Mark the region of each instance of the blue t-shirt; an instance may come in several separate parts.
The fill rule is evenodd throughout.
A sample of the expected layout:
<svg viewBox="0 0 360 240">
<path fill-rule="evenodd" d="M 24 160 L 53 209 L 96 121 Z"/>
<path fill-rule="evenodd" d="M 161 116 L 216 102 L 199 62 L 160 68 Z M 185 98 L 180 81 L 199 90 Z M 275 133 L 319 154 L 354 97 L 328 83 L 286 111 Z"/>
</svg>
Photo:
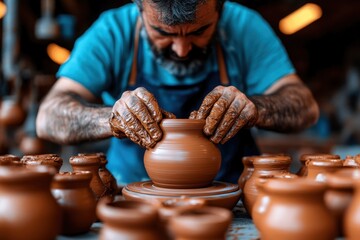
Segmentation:
<svg viewBox="0 0 360 240">
<path fill-rule="evenodd" d="M 135 4 L 128 4 L 122 7 L 104 12 L 94 24 L 77 40 L 70 57 L 59 69 L 56 77 L 65 77 L 75 80 L 91 91 L 96 97 L 102 97 L 106 105 L 112 106 L 115 102 L 127 88 L 131 68 L 133 59 L 135 26 L 139 13 Z M 261 94 L 275 82 L 282 77 L 295 72 L 294 68 L 291 63 L 283 46 L 270 27 L 258 13 L 237 3 L 225 2 L 221 18 L 218 24 L 217 35 L 222 47 L 228 76 L 231 84 L 247 95 L 254 95 Z M 216 58 L 216 51 L 211 51 L 203 69 L 197 73 L 187 77 L 178 77 L 171 74 L 155 61 L 148 40 L 140 35 L 139 47 L 142 51 L 138 54 L 142 74 L 146 76 L 147 81 L 153 81 L 151 85 L 160 86 L 175 86 L 191 85 L 205 81 L 209 73 L 218 72 L 218 64 Z M 126 184 L 130 182 L 145 180 L 147 176 L 143 166 L 141 166 L 143 153 L 133 147 L 131 141 L 112 139 L 108 157 L 110 169 L 120 184 Z M 223 180 L 221 176 L 231 175 L 227 181 L 236 182 L 241 170 L 238 163 L 234 165 L 230 163 L 241 160 L 240 152 L 245 153 L 246 151 L 232 151 L 232 156 L 224 156 L 230 151 L 225 149 L 222 156 L 224 163 L 218 180 Z M 238 146 L 231 146 L 227 149 L 238 148 Z M 120 169 L 126 169 L 126 173 L 122 173 Z M 160 106 L 167 110 L 166 106 Z M 119 143 L 123 144 L 121 149 Z"/>
</svg>

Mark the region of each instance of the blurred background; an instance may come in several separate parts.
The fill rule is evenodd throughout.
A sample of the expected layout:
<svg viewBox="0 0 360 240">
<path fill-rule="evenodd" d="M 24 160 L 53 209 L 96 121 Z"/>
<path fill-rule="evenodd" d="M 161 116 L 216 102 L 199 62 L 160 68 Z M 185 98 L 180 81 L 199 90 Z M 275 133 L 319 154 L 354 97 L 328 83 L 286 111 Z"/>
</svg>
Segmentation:
<svg viewBox="0 0 360 240">
<path fill-rule="evenodd" d="M 325 0 L 321 1 L 283 0 L 238 0 L 237 2 L 256 10 L 266 19 L 284 44 L 300 76 L 312 91 L 320 106 L 321 118 L 316 125 L 304 132 L 290 135 L 278 134 L 254 129 L 254 133 L 258 136 L 258 144 L 264 152 L 288 153 L 292 155 L 314 152 L 327 152 L 338 153 L 342 156 L 360 154 L 360 0 Z M 106 150 L 107 141 L 73 146 L 61 146 L 38 139 L 35 133 L 35 117 L 39 103 L 55 81 L 54 75 L 60 64 L 66 60 L 76 40 L 97 18 L 105 10 L 117 7 L 132 1 L 112 0 L 1 0 L 0 5 L 1 72 L 0 79 L 0 154 L 11 153 L 18 155 L 44 153 L 60 153 L 63 157 L 78 152 Z"/>
</svg>

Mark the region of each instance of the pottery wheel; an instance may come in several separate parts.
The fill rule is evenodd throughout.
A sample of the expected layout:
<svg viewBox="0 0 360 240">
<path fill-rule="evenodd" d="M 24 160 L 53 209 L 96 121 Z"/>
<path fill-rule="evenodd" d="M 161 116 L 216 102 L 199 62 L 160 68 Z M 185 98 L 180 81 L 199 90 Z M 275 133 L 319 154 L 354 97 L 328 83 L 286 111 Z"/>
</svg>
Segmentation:
<svg viewBox="0 0 360 240">
<path fill-rule="evenodd" d="M 238 185 L 236 184 L 214 181 L 211 186 L 202 188 L 180 189 L 176 189 L 159 187 L 154 185 L 152 181 L 147 181 L 143 182 L 137 182 L 129 184 L 123 188 L 122 193 L 125 199 L 148 200 L 156 199 L 160 200 L 164 200 L 183 197 L 196 198 L 200 198 L 206 200 L 208 205 L 223 207 L 231 209 L 235 206 L 239 199 L 241 191 Z"/>
</svg>

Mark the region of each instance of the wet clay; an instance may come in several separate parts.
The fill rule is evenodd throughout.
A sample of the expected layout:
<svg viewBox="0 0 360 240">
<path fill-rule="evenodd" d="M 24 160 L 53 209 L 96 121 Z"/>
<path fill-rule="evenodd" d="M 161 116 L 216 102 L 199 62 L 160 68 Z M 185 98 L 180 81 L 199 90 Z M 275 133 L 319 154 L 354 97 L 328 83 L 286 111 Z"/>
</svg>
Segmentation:
<svg viewBox="0 0 360 240">
<path fill-rule="evenodd" d="M 20 157 L 10 154 L 7 154 L 5 155 L 1 155 L 0 158 L 0 165 L 5 166 L 11 166 L 9 165 L 18 166 L 22 166 L 22 163 L 20 161 Z"/>
<path fill-rule="evenodd" d="M 151 149 L 147 149 L 144 156 L 144 162 L 147 173 L 156 186 L 167 188 L 200 188 L 210 186 L 220 168 L 221 160 L 221 154 L 217 146 L 207 139 L 203 133 L 203 129 L 205 124 L 205 120 L 175 119 L 164 119 L 160 125 L 163 131 L 163 137 L 161 141 L 157 143 L 155 147 Z"/>
<path fill-rule="evenodd" d="M 316 182 L 310 179 L 304 178 L 295 178 L 291 179 L 272 179 L 267 181 L 263 186 L 269 199 L 269 201 L 262 205 L 262 218 L 260 237 L 263 240 L 276 240 L 283 239 L 302 240 L 306 239 L 315 240 L 324 240 L 335 239 L 337 235 L 335 218 L 327 208 L 323 200 L 326 187 L 325 183 Z"/>
<path fill-rule="evenodd" d="M 96 219 L 96 199 L 90 187 L 90 182 L 92 177 L 92 173 L 88 171 L 84 172 L 63 172 L 56 174 L 52 183 L 51 190 L 53 195 L 61 207 L 63 217 L 63 221 L 61 233 L 63 235 L 74 235 L 88 232 L 92 224 Z"/>
</svg>

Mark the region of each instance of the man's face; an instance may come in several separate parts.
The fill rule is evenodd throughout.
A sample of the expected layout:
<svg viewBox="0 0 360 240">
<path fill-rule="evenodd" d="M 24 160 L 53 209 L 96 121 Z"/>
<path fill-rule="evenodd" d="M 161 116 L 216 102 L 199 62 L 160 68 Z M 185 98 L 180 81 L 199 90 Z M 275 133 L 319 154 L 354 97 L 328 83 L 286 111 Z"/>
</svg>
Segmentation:
<svg viewBox="0 0 360 240">
<path fill-rule="evenodd" d="M 146 1 L 143 1 L 143 10 L 142 17 L 147 35 L 153 50 L 156 57 L 156 61 L 171 72 L 173 74 L 179 76 L 183 76 L 195 73 L 202 67 L 208 54 L 208 47 L 214 35 L 219 16 L 218 12 L 216 9 L 216 1 L 208 1 L 204 4 L 199 4 L 196 13 L 196 19 L 194 23 L 176 25 L 172 26 L 166 25 L 159 20 L 159 12 L 150 4 Z"/>
</svg>

